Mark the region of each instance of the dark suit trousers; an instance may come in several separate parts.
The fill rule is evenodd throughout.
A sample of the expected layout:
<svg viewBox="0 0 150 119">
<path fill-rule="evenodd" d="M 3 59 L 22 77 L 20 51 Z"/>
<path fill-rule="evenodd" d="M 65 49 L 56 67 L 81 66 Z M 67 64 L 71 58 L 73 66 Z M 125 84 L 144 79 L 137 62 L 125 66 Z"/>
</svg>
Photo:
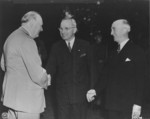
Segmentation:
<svg viewBox="0 0 150 119">
<path fill-rule="evenodd" d="M 58 113 L 57 111 L 57 119 L 86 119 L 87 111 L 87 104 L 85 103 L 75 103 L 71 104 L 67 103 L 61 104 L 63 103 L 60 103 L 56 106 L 58 106 L 57 109 Z"/>
<path fill-rule="evenodd" d="M 107 118 L 105 119 L 131 119 L 131 112 L 127 111 L 128 112 L 124 111 L 120 111 L 108 110 L 107 114 Z"/>
</svg>

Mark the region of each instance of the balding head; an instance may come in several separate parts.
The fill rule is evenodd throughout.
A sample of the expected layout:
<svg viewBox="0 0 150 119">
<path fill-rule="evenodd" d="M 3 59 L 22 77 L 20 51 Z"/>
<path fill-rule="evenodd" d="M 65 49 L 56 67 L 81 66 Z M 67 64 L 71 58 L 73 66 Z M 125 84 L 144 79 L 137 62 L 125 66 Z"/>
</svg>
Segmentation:
<svg viewBox="0 0 150 119">
<path fill-rule="evenodd" d="M 40 15 L 40 14 L 34 11 L 31 11 L 27 13 L 22 17 L 21 21 L 22 23 L 22 27 L 24 27 L 32 38 L 34 38 L 38 37 L 40 32 L 43 31 L 42 24 L 43 26 L 43 21 L 41 16 Z"/>
<path fill-rule="evenodd" d="M 130 26 L 127 20 L 123 19 L 119 19 L 119 20 L 114 21 L 112 25 L 112 27 L 121 28 L 127 29 L 128 32 L 130 32 Z"/>
<path fill-rule="evenodd" d="M 111 30 L 111 35 L 115 36 L 114 37 L 114 41 L 118 42 L 119 43 L 127 39 L 128 39 L 128 33 L 129 33 L 131 29 L 129 24 L 127 20 L 123 19 L 118 19 L 120 20 L 117 20 L 112 23 Z"/>
<path fill-rule="evenodd" d="M 31 12 L 28 12 L 22 17 L 21 22 L 24 23 L 25 23 L 31 20 L 36 20 L 40 18 L 41 18 L 40 14 L 34 11 L 29 11 Z"/>
</svg>

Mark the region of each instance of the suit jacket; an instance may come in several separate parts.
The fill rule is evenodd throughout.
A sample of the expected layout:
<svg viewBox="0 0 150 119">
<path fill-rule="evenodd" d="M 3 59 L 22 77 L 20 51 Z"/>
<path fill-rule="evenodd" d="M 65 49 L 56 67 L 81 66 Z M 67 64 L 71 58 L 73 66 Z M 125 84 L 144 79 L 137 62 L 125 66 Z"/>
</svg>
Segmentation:
<svg viewBox="0 0 150 119">
<path fill-rule="evenodd" d="M 51 50 L 47 66 L 47 72 L 51 74 L 52 78 L 52 82 L 56 82 L 56 97 L 59 102 L 67 102 L 72 103 L 85 102 L 86 100 L 86 93 L 89 88 L 90 79 L 91 75 L 91 57 L 89 47 L 89 43 L 86 41 L 79 39 L 76 38 L 72 49 L 71 52 L 69 50 L 64 40 L 59 41 L 53 45 L 52 49 Z"/>
<path fill-rule="evenodd" d="M 143 116 L 147 114 L 149 115 L 150 109 L 150 49 L 149 47 L 146 51 L 146 54 L 147 58 L 146 56 L 147 62 L 147 70 L 148 68 L 147 73 L 147 79 L 145 84 L 144 93 L 143 106 L 142 110 L 143 108 L 143 115 L 141 116 L 145 117 Z"/>
<path fill-rule="evenodd" d="M 143 90 L 144 83 L 146 74 L 146 60 L 145 55 L 143 50 L 136 45 L 131 41 L 128 41 L 118 55 L 117 51 L 114 51 L 110 57 L 104 72 L 103 75 L 103 79 L 99 84 L 96 89 L 99 91 L 103 88 L 105 87 L 106 91 L 106 105 L 105 105 L 107 109 L 125 111 L 131 111 L 132 109 L 133 104 L 136 104 L 142 106 Z"/>
<path fill-rule="evenodd" d="M 1 58 L 1 66 L 5 73 L 3 85 L 3 93 L 2 97 L 3 105 L 4 105 L 15 110 L 32 113 L 39 113 L 44 111 L 45 106 L 45 102 L 44 91 L 42 87 L 42 83 L 45 79 L 42 78 L 43 74 L 43 69 L 41 66 L 41 60 L 38 54 L 38 52 L 37 47 L 35 42 L 27 33 L 21 26 L 20 28 L 15 31 L 9 36 L 5 42 L 3 50 L 4 52 Z"/>
<path fill-rule="evenodd" d="M 96 80 L 92 82 L 92 86 L 96 85 L 94 84 L 98 82 L 96 81 L 99 80 L 100 75 L 101 77 L 101 72 L 102 72 L 104 67 L 107 60 L 108 54 L 108 50 L 107 45 L 101 43 L 97 44 L 99 43 L 96 43 L 92 45 L 92 55 L 93 59 L 92 59 L 94 63 L 93 67 L 94 73 L 95 73 L 93 79 Z"/>
</svg>

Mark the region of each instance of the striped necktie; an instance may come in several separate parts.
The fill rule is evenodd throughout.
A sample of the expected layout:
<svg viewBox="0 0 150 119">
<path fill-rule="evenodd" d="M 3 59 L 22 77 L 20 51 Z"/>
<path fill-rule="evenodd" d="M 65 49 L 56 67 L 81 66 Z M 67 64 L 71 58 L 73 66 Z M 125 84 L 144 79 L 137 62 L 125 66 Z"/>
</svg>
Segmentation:
<svg viewBox="0 0 150 119">
<path fill-rule="evenodd" d="M 68 43 L 68 48 L 71 53 L 71 46 L 69 41 Z"/>
<path fill-rule="evenodd" d="M 117 52 L 119 53 L 121 51 L 120 47 L 120 43 L 118 46 Z"/>
</svg>

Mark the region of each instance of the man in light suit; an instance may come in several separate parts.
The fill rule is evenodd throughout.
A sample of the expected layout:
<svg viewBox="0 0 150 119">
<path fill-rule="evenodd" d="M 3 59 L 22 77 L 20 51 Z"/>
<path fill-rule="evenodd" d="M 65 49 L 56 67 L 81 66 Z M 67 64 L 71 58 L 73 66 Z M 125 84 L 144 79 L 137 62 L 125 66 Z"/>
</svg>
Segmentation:
<svg viewBox="0 0 150 119">
<path fill-rule="evenodd" d="M 106 102 L 105 107 L 108 111 L 108 119 L 137 119 L 139 116 L 140 118 L 142 102 L 143 94 L 143 89 L 144 83 L 146 76 L 146 60 L 144 51 L 139 47 L 136 45 L 129 39 L 128 34 L 130 31 L 130 25 L 129 25 L 127 20 L 123 19 L 119 19 L 119 20 L 114 21 L 111 28 L 111 35 L 113 35 L 115 43 L 116 41 L 120 47 L 119 51 L 117 53 L 117 50 L 113 52 L 112 53 L 105 68 L 102 79 L 95 88 L 96 89 L 92 89 L 87 92 L 87 99 L 90 103 L 95 98 L 94 96 L 100 93 L 102 89 L 106 88 Z"/>
<path fill-rule="evenodd" d="M 74 36 L 77 31 L 77 27 L 75 19 L 74 19 L 70 16 L 66 16 L 61 22 L 59 30 L 60 30 L 60 34 L 62 38 L 61 40 L 54 44 L 51 50 L 47 66 L 47 72 L 50 73 L 51 77 L 52 77 L 52 81 L 56 82 L 56 95 L 57 113 L 58 119 L 86 119 L 87 103 L 85 95 L 86 95 L 87 90 L 89 90 L 89 86 L 91 77 L 91 57 L 89 49 L 89 43 Z M 69 45 L 70 42 L 70 47 Z"/>
<path fill-rule="evenodd" d="M 47 75 L 46 70 L 42 68 L 41 63 L 41 61 L 35 41 L 32 39 L 36 38 L 43 29 L 42 28 L 43 22 L 41 17 L 40 14 L 34 11 L 31 11 L 27 13 L 22 17 L 22 23 L 21 27 L 20 27 L 12 33 L 11 33 L 7 39 L 4 44 L 2 57 L 1 58 L 1 67 L 5 73 L 3 85 L 3 91 L 1 99 L 3 101 L 3 105 L 9 108 L 8 115 L 8 119 L 40 119 L 40 113 L 44 111 L 45 106 L 45 102 L 44 89 L 47 89 L 47 87 L 50 83 L 50 75 Z"/>
</svg>

